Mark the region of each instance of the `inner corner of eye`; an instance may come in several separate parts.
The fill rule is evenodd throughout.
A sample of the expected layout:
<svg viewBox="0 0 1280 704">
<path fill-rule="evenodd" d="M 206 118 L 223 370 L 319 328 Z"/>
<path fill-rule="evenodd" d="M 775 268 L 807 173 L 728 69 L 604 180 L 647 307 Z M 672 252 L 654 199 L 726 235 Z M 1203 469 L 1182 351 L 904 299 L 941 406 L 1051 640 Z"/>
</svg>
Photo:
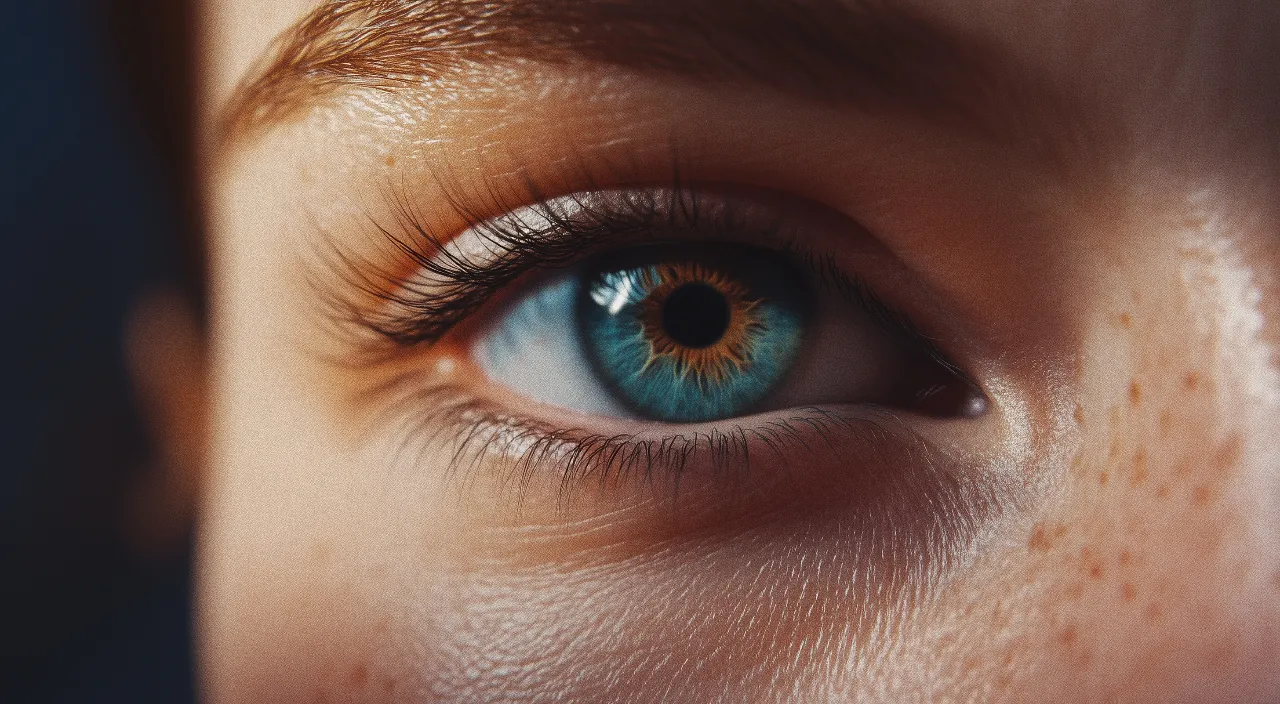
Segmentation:
<svg viewBox="0 0 1280 704">
<path fill-rule="evenodd" d="M 867 309 L 861 297 L 822 295 L 819 274 L 780 252 L 732 245 L 677 244 L 636 246 L 591 257 L 572 269 L 561 271 L 512 296 L 472 341 L 470 355 L 489 382 L 532 401 L 587 415 L 677 423 L 701 423 L 800 406 L 863 404 L 888 405 L 932 416 L 969 417 L 985 411 L 985 397 L 942 362 L 874 321 L 884 318 Z"/>
</svg>

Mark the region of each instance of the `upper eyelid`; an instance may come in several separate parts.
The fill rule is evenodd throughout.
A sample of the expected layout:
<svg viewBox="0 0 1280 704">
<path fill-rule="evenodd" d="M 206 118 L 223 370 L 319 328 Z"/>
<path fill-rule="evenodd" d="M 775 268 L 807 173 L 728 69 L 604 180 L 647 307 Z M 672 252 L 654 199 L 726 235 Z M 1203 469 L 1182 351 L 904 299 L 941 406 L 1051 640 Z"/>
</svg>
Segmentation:
<svg viewBox="0 0 1280 704">
<path fill-rule="evenodd" d="M 437 232 L 401 197 L 392 197 L 397 213 L 394 226 L 373 225 L 391 243 L 396 254 L 409 265 L 404 276 L 371 268 L 370 263 L 353 261 L 339 251 L 322 259 L 347 288 L 367 295 L 368 301 L 349 301 L 322 283 L 329 277 L 317 276 L 317 290 L 335 318 L 354 322 L 399 345 L 434 342 L 499 289 L 536 268 L 553 268 L 573 263 L 591 250 L 621 240 L 634 245 L 637 241 L 662 242 L 674 229 L 735 228 L 728 218 L 743 216 L 725 203 L 716 203 L 716 214 L 709 219 L 701 187 L 682 184 L 674 177 L 672 185 L 587 190 L 527 203 L 542 196 L 534 189 L 517 199 L 523 204 L 506 209 L 499 203 L 490 203 L 486 210 L 504 211 L 495 217 L 479 219 L 459 197 L 448 199 L 469 226 L 456 236 Z M 748 231 L 764 239 L 783 229 L 782 224 L 755 222 Z M 792 242 L 779 238 L 778 247 L 789 248 Z M 475 239 L 469 252 L 463 242 Z"/>
<path fill-rule="evenodd" d="M 381 326 L 375 318 L 365 321 L 385 336 L 402 344 L 434 341 L 454 323 L 446 319 L 426 330 L 427 318 L 441 318 L 436 301 L 450 303 L 448 312 L 460 318 L 484 300 L 458 300 L 460 296 L 480 290 L 486 297 L 501 285 L 509 284 L 532 266 L 545 266 L 571 261 L 582 248 L 593 244 L 568 237 L 568 232 L 583 233 L 569 221 L 571 213 L 579 215 L 590 211 L 576 194 L 538 201 L 542 194 L 532 189 L 525 199 L 538 202 L 522 204 L 505 210 L 501 203 L 492 203 L 490 209 L 504 211 L 494 217 L 480 218 L 458 198 L 447 198 L 468 225 L 461 233 L 451 236 L 440 235 L 427 225 L 411 207 L 403 206 L 398 209 L 398 232 L 379 226 L 380 233 L 390 239 L 401 253 L 408 256 L 416 270 L 406 279 L 390 281 L 401 298 L 389 297 L 392 301 L 413 310 L 416 298 L 418 310 L 399 311 L 413 315 L 412 319 L 398 321 L 392 316 L 386 316 Z"/>
<path fill-rule="evenodd" d="M 754 245 L 772 247 L 810 271 L 818 284 L 859 305 L 886 332 L 912 344 L 977 392 L 980 388 L 974 377 L 951 361 L 940 341 L 921 331 L 915 321 L 868 289 L 859 277 L 843 271 L 833 256 L 807 243 L 804 225 L 783 215 L 786 206 L 775 204 L 778 209 L 749 198 L 733 200 L 721 193 L 723 186 L 682 183 L 677 171 L 665 186 L 614 187 L 577 191 L 549 199 L 530 184 L 524 194 L 508 194 L 521 204 L 510 208 L 495 200 L 484 209 L 503 211 L 499 216 L 481 219 L 459 196 L 446 198 L 471 226 L 458 235 L 445 238 L 431 230 L 403 197 L 391 198 L 398 206 L 398 226 L 405 234 L 377 227 L 417 269 L 405 279 L 382 274 L 382 289 L 373 292 L 374 306 L 354 304 L 333 293 L 323 299 L 344 318 L 398 346 L 433 345 L 511 284 L 537 270 L 575 264 L 594 251 L 616 245 L 691 241 L 685 237 L 663 237 L 678 230 L 697 231 L 706 238 L 732 231 L 725 241 L 744 245 L 744 232 L 754 239 Z M 369 292 L 369 274 L 340 258 L 346 278 Z M 474 238 L 469 252 L 464 243 Z"/>
</svg>

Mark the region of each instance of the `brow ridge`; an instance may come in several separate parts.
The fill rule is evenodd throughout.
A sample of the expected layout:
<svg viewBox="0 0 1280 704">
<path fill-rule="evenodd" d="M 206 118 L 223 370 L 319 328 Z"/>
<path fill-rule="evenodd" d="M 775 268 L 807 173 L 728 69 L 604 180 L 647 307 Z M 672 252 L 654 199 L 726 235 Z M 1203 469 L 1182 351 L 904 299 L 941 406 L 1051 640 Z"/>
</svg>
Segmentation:
<svg viewBox="0 0 1280 704">
<path fill-rule="evenodd" d="M 911 112 L 987 134 L 1016 138 L 1026 131 L 1030 112 L 1063 117 L 1068 101 L 990 42 L 938 24 L 891 0 L 740 0 L 730 3 L 713 0 L 523 0 L 515 3 L 478 0 L 329 0 L 277 38 L 272 50 L 239 87 L 224 114 L 223 133 L 234 140 L 287 120 L 344 87 L 399 92 L 458 77 L 468 70 L 521 59 L 553 64 L 601 64 L 713 82 L 763 86 L 813 102 L 850 105 L 867 112 Z"/>
</svg>

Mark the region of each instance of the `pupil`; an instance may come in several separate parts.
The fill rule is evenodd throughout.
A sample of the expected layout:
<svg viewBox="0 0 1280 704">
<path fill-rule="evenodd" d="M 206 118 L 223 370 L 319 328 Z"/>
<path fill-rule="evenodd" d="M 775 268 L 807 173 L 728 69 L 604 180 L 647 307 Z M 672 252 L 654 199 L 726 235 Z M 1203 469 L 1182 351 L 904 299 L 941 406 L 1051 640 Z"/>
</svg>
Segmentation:
<svg viewBox="0 0 1280 704">
<path fill-rule="evenodd" d="M 662 324 L 665 331 L 677 344 L 692 348 L 704 348 L 713 345 L 722 338 L 729 325 L 730 311 L 728 302 L 722 294 L 707 284 L 692 283 L 681 286 L 669 295 L 662 308 Z"/>
</svg>

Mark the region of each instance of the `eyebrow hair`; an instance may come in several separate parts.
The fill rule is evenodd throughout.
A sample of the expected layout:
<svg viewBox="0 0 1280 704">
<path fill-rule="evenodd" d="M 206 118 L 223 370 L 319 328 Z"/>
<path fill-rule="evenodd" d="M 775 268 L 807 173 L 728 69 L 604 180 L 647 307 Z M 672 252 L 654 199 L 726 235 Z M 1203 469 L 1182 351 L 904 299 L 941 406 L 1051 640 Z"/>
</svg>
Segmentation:
<svg viewBox="0 0 1280 704">
<path fill-rule="evenodd" d="M 460 77 L 468 70 L 524 59 L 551 64 L 595 63 L 710 81 L 762 85 L 813 102 L 852 105 L 866 112 L 906 111 L 939 122 L 959 122 L 975 131 L 1016 141 L 1027 136 L 1035 114 L 1062 122 L 1071 112 L 1071 101 L 990 40 L 945 27 L 892 0 L 523 0 L 514 2 L 483 0 L 328 0 L 278 38 L 273 50 L 239 87 L 229 103 L 223 124 L 224 136 L 234 140 L 287 120 L 331 94 L 349 87 L 395 92 Z"/>
</svg>

